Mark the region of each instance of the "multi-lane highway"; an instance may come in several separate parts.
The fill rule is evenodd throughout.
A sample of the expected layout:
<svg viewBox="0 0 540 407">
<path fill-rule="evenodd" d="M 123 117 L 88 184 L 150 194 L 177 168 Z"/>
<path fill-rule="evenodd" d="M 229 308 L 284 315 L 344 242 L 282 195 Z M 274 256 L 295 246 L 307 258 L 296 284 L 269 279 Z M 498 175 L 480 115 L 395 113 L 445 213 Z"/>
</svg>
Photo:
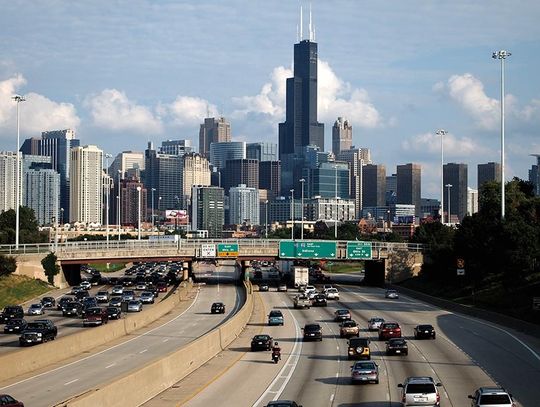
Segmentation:
<svg viewBox="0 0 540 407">
<path fill-rule="evenodd" d="M 98 352 L 83 355 L 78 359 L 38 375 L 32 376 L 18 382 L 6 385 L 0 385 L 0 393 L 8 393 L 30 406 L 49 406 L 68 399 L 89 389 L 108 382 L 123 374 L 173 351 L 216 327 L 236 312 L 244 301 L 243 292 L 239 287 L 228 285 L 206 285 L 200 287 L 192 304 L 184 311 L 172 319 L 149 330 L 131 335 L 122 342 L 106 347 Z M 213 301 L 220 301 L 226 304 L 228 311 L 224 314 L 210 314 L 210 308 Z M 223 280 L 233 275 L 234 271 L 218 267 L 217 271 Z"/>
<path fill-rule="evenodd" d="M 261 327 L 261 332 L 271 334 L 283 349 L 282 361 L 276 365 L 272 364 L 269 352 L 250 352 L 248 348 L 238 350 L 247 352 L 235 364 L 191 399 L 186 405 L 192 407 L 213 405 L 230 406 L 264 406 L 272 399 L 291 399 L 304 406 L 399 406 L 400 394 L 397 385 L 408 376 L 430 376 L 444 385 L 440 389 L 442 406 L 466 406 L 471 403 L 467 398 L 477 387 L 498 383 L 510 390 L 522 406 L 538 406 L 538 384 L 540 380 L 540 344 L 537 340 L 479 320 L 447 312 L 405 296 L 393 300 L 384 298 L 382 289 L 349 286 L 340 288 L 341 298 L 339 302 L 330 302 L 328 307 L 294 310 L 291 301 L 292 292 L 287 293 L 269 292 L 260 293 L 266 310 L 279 307 L 284 313 L 286 320 L 285 326 Z M 350 381 L 350 367 L 353 362 L 347 360 L 346 340 L 339 338 L 338 323 L 333 322 L 333 313 L 338 307 L 351 309 L 352 317 L 363 327 L 361 335 L 371 338 L 372 359 L 380 366 L 380 384 L 353 385 Z M 378 341 L 377 332 L 367 332 L 366 320 L 375 315 L 400 323 L 409 344 L 409 356 L 385 356 L 385 342 Z M 300 328 L 309 322 L 318 322 L 323 326 L 323 342 L 303 342 Z M 431 323 L 438 331 L 436 340 L 414 340 L 413 327 L 419 323 Z"/>
</svg>

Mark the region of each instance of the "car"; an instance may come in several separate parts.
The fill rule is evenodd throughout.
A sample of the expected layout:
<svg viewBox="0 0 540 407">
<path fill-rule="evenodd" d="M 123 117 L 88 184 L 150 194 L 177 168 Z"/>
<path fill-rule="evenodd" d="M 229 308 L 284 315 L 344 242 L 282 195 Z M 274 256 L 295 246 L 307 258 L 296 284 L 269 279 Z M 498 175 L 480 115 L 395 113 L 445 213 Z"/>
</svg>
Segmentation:
<svg viewBox="0 0 540 407">
<path fill-rule="evenodd" d="M 109 302 L 109 306 L 117 307 L 121 307 L 122 301 L 122 297 L 118 297 L 118 296 L 116 297 L 112 297 Z"/>
<path fill-rule="evenodd" d="M 359 338 L 353 338 L 349 339 L 347 343 L 348 347 L 348 351 L 347 352 L 348 356 L 348 360 L 357 359 L 369 360 L 371 358 L 370 347 L 369 345 L 371 341 L 367 338 L 363 338 L 357 337 Z"/>
<path fill-rule="evenodd" d="M 313 301 L 314 298 L 318 295 L 319 295 L 319 292 L 315 290 L 316 291 L 310 291 L 306 293 L 308 294 L 306 294 L 308 298 L 309 299 Z"/>
<path fill-rule="evenodd" d="M 124 287 L 121 285 L 117 285 L 113 286 L 111 291 L 112 295 L 122 295 L 124 290 Z"/>
<path fill-rule="evenodd" d="M 367 383 L 372 382 L 376 384 L 380 383 L 379 382 L 379 374 L 378 365 L 373 361 L 357 361 L 351 368 L 351 381 L 353 384 L 358 383 Z"/>
<path fill-rule="evenodd" d="M 223 314 L 225 313 L 225 304 L 221 302 L 214 302 L 211 306 L 211 313 L 214 314 L 218 313 Z"/>
<path fill-rule="evenodd" d="M 135 299 L 135 292 L 132 290 L 124 290 L 123 294 L 122 295 L 122 300 L 125 301 L 130 301 Z"/>
<path fill-rule="evenodd" d="M 436 407 L 440 406 L 440 395 L 437 387 L 441 386 L 441 383 L 435 383 L 432 377 L 422 376 L 413 376 L 406 378 L 404 382 L 398 384 L 398 388 L 401 388 L 401 394 L 402 406 L 431 406 Z"/>
<path fill-rule="evenodd" d="M 394 299 L 398 299 L 399 297 L 398 291 L 391 289 L 385 291 L 385 298 Z"/>
<path fill-rule="evenodd" d="M 289 400 L 276 400 L 268 403 L 265 407 L 302 407 L 302 405 L 298 405 L 295 401 Z"/>
<path fill-rule="evenodd" d="M 94 326 L 103 325 L 108 322 L 108 314 L 106 309 L 99 307 L 90 307 L 85 312 L 85 316 L 83 322 L 83 327 L 90 326 Z"/>
<path fill-rule="evenodd" d="M 80 283 L 80 287 L 85 290 L 90 290 L 92 286 L 90 282 L 88 281 L 83 281 Z"/>
<path fill-rule="evenodd" d="M 403 338 L 390 338 L 386 343 L 386 355 L 408 355 L 408 345 L 405 339 Z"/>
<path fill-rule="evenodd" d="M 342 338 L 346 338 L 355 336 L 358 337 L 359 335 L 360 329 L 358 324 L 353 320 L 347 320 L 340 323 L 340 337 Z"/>
<path fill-rule="evenodd" d="M 33 303 L 35 304 L 31 304 L 27 311 L 27 315 L 43 315 L 44 313 L 44 308 L 42 304 L 40 303 Z"/>
<path fill-rule="evenodd" d="M 324 290 L 323 292 L 327 299 L 332 300 L 339 300 L 340 296 L 339 295 L 339 291 L 335 288 L 331 287 Z"/>
<path fill-rule="evenodd" d="M 307 285 L 303 288 L 303 292 L 307 295 L 312 292 L 316 292 L 317 291 L 315 286 L 311 285 Z"/>
<path fill-rule="evenodd" d="M 11 319 L 18 318 L 23 318 L 24 316 L 24 311 L 21 305 L 10 305 L 5 307 L 0 315 L 0 323 L 4 324 L 11 320 Z"/>
<path fill-rule="evenodd" d="M 516 405 L 511 394 L 501 387 L 479 387 L 473 395 L 468 395 L 468 398 L 471 399 L 471 407 L 515 407 Z"/>
<path fill-rule="evenodd" d="M 109 319 L 120 319 L 122 315 L 121 307 L 109 306 L 106 309 L 107 314 Z"/>
<path fill-rule="evenodd" d="M 260 335 L 256 335 L 252 338 L 251 345 L 251 351 L 266 350 L 271 350 L 273 343 L 273 339 L 270 335 L 266 334 L 258 334 Z"/>
<path fill-rule="evenodd" d="M 324 291 L 335 288 L 336 287 L 332 287 L 334 286 L 330 284 L 324 284 L 322 288 L 323 292 Z"/>
<path fill-rule="evenodd" d="M 84 289 L 80 286 L 76 286 L 72 287 L 72 288 L 70 292 L 71 295 L 78 295 L 76 294 L 82 291 L 84 291 Z"/>
<path fill-rule="evenodd" d="M 7 407 L 24 407 L 24 403 L 18 401 L 11 396 L 6 394 L 0 394 L 0 406 Z"/>
<path fill-rule="evenodd" d="M 167 283 L 162 281 L 158 282 L 157 281 L 156 287 L 159 292 L 167 292 Z"/>
<path fill-rule="evenodd" d="M 98 291 L 95 296 L 96 299 L 98 303 L 105 303 L 109 301 L 110 297 L 109 292 L 107 291 Z"/>
<path fill-rule="evenodd" d="M 128 303 L 127 308 L 128 312 L 141 312 L 143 304 L 142 303 L 140 300 L 129 300 Z"/>
<path fill-rule="evenodd" d="M 279 284 L 278 287 L 277 291 L 282 292 L 287 292 L 288 290 L 288 288 L 286 284 Z"/>
<path fill-rule="evenodd" d="M 140 295 L 139 297 L 140 301 L 144 304 L 152 304 L 155 302 L 154 295 L 152 292 L 148 291 L 143 291 Z"/>
<path fill-rule="evenodd" d="M 322 329 L 320 325 L 316 323 L 309 323 L 304 326 L 303 331 L 303 340 L 306 341 L 315 340 L 322 341 Z"/>
<path fill-rule="evenodd" d="M 138 282 L 135 287 L 136 290 L 145 290 L 147 289 L 147 285 L 146 282 Z"/>
<path fill-rule="evenodd" d="M 294 296 L 293 300 L 294 308 L 296 309 L 301 308 L 305 308 L 309 309 L 312 305 L 312 301 L 306 296 L 302 294 L 297 294 L 299 295 Z"/>
<path fill-rule="evenodd" d="M 34 344 L 43 343 L 56 338 L 57 334 L 57 328 L 51 320 L 36 320 L 28 323 L 26 328 L 21 334 L 19 338 L 19 342 L 20 346 L 32 345 Z"/>
<path fill-rule="evenodd" d="M 378 336 L 379 340 L 386 340 L 392 338 L 398 338 L 402 336 L 401 328 L 397 322 L 385 322 L 381 324 L 378 332 Z"/>
<path fill-rule="evenodd" d="M 62 310 L 62 314 L 65 318 L 67 316 L 74 317 L 78 317 L 82 316 L 83 312 L 83 306 L 81 303 L 73 301 L 73 302 L 66 303 Z"/>
<path fill-rule="evenodd" d="M 326 297 L 324 294 L 318 294 L 316 295 L 315 295 L 312 301 L 312 306 L 322 306 L 326 307 L 328 305 Z"/>
<path fill-rule="evenodd" d="M 281 311 L 279 310 L 271 310 L 268 316 L 268 325 L 272 326 L 273 325 L 284 325 L 284 317 Z"/>
<path fill-rule="evenodd" d="M 340 322 L 352 319 L 351 318 L 351 314 L 349 310 L 347 309 L 337 309 L 334 313 L 334 321 L 339 322 Z"/>
<path fill-rule="evenodd" d="M 269 291 L 269 287 L 268 284 L 263 284 L 259 285 L 259 291 L 261 292 L 265 292 Z"/>
<path fill-rule="evenodd" d="M 130 287 L 134 285 L 134 279 L 133 279 L 129 277 L 124 277 L 122 278 L 121 278 L 120 282 L 123 287 Z"/>
<path fill-rule="evenodd" d="M 66 304 L 70 302 L 74 302 L 75 301 L 75 297 L 69 296 L 64 296 L 58 301 L 57 306 L 57 310 L 61 311 Z"/>
<path fill-rule="evenodd" d="M 414 338 L 417 339 L 429 338 L 434 339 L 436 338 L 436 334 L 435 329 L 432 325 L 428 324 L 421 324 L 414 327 Z"/>
<path fill-rule="evenodd" d="M 368 330 L 371 331 L 378 331 L 380 327 L 381 324 L 385 322 L 385 321 L 383 318 L 379 317 L 373 317 L 368 320 Z"/>
<path fill-rule="evenodd" d="M 13 333 L 18 333 L 23 332 L 27 325 L 27 320 L 20 318 L 14 318 L 10 320 L 9 320 L 4 327 L 4 333 L 8 334 Z"/>
<path fill-rule="evenodd" d="M 95 307 L 97 307 L 98 306 L 98 302 L 96 298 L 97 297 L 86 297 L 81 302 L 84 308 Z"/>
<path fill-rule="evenodd" d="M 56 301 L 54 297 L 46 296 L 41 299 L 41 301 L 40 301 L 44 308 L 54 308 L 56 305 Z"/>
</svg>

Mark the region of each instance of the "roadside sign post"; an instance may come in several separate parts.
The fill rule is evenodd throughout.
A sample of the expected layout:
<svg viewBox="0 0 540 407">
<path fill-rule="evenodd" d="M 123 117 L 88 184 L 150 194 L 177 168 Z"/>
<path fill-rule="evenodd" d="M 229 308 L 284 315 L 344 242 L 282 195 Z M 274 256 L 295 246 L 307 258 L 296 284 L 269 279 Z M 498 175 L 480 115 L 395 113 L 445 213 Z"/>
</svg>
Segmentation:
<svg viewBox="0 0 540 407">
<path fill-rule="evenodd" d="M 456 272 L 458 276 L 464 276 L 465 274 L 465 263 L 464 259 L 460 258 L 457 258 L 456 262 L 456 266 L 457 266 Z"/>
<path fill-rule="evenodd" d="M 363 259 L 372 260 L 372 242 L 362 241 L 357 241 L 353 242 L 347 242 L 347 259 Z"/>
</svg>

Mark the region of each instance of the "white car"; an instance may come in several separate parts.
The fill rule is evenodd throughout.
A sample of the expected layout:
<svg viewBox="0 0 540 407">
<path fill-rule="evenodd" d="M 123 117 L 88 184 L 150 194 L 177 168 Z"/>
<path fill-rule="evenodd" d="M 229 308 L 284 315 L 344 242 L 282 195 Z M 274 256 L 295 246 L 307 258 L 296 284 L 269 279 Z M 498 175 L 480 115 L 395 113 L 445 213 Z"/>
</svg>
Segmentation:
<svg viewBox="0 0 540 407">
<path fill-rule="evenodd" d="M 316 292 L 317 290 L 315 289 L 317 288 L 312 285 L 308 285 L 306 286 L 305 287 L 304 292 L 307 296 L 310 292 Z"/>
<path fill-rule="evenodd" d="M 373 317 L 368 320 L 368 330 L 371 331 L 375 331 L 379 330 L 380 327 L 383 322 L 385 322 L 385 320 L 383 318 L 379 317 Z"/>
<path fill-rule="evenodd" d="M 327 299 L 338 300 L 340 298 L 338 290 L 335 288 L 328 288 L 324 291 L 323 292 Z"/>
<path fill-rule="evenodd" d="M 395 290 L 386 290 L 385 294 L 385 298 L 394 299 L 398 299 L 399 297 L 399 295 L 397 291 Z"/>
<path fill-rule="evenodd" d="M 92 286 L 90 282 L 86 281 L 82 281 L 80 284 L 80 288 L 81 287 L 85 290 L 90 290 Z"/>
<path fill-rule="evenodd" d="M 36 304 L 31 304 L 27 311 L 27 314 L 30 315 L 40 315 L 44 314 L 44 309 L 43 305 L 39 303 L 34 303 Z"/>
<path fill-rule="evenodd" d="M 310 291 L 306 294 L 308 298 L 308 299 L 313 300 L 319 293 L 318 291 L 314 290 L 315 291 Z"/>
</svg>

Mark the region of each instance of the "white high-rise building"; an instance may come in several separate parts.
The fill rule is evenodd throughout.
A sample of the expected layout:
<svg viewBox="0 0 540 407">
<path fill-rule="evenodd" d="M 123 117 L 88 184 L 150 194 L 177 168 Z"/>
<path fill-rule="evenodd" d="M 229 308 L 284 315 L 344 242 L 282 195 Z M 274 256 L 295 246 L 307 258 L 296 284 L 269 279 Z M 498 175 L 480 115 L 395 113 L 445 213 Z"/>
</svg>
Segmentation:
<svg viewBox="0 0 540 407">
<path fill-rule="evenodd" d="M 70 221 L 88 223 L 103 224 L 103 214 L 102 210 L 103 206 L 103 151 L 96 146 L 92 145 L 88 145 L 83 147 L 75 147 L 71 149 L 70 182 Z"/>
<path fill-rule="evenodd" d="M 145 168 L 145 160 L 144 153 L 140 152 L 129 151 L 125 151 L 118 154 L 115 158 L 109 168 L 109 174 L 112 178 L 116 179 L 118 175 L 118 170 L 122 172 L 121 178 L 123 178 L 128 170 L 133 169 L 137 169 L 142 172 Z"/>
<path fill-rule="evenodd" d="M 245 223 L 253 225 L 259 225 L 260 208 L 259 193 L 259 189 L 247 187 L 245 184 L 241 184 L 236 187 L 231 187 L 229 191 L 230 223 L 239 225 Z"/>
<path fill-rule="evenodd" d="M 336 156 L 342 151 L 351 149 L 352 145 L 352 126 L 347 119 L 345 119 L 342 117 L 338 117 L 332 128 L 332 150 L 335 156 Z"/>
<path fill-rule="evenodd" d="M 467 196 L 467 215 L 472 216 L 473 214 L 478 212 L 478 191 L 479 190 L 468 187 Z"/>
<path fill-rule="evenodd" d="M 371 164 L 370 150 L 366 148 L 353 148 L 346 150 L 342 150 L 336 157 L 337 160 L 346 162 L 349 164 L 350 190 L 350 197 L 354 200 L 356 219 L 360 219 L 362 212 L 362 204 L 363 200 L 362 191 L 362 167 L 367 164 Z"/>
<path fill-rule="evenodd" d="M 17 154 L 14 152 L 7 151 L 9 152 L 0 152 L 0 213 L 12 209 L 16 209 L 16 170 Z M 20 180 L 19 185 L 19 201 L 21 205 L 23 204 L 22 197 L 23 188 L 22 187 L 22 160 L 21 158 L 19 169 Z"/>
<path fill-rule="evenodd" d="M 190 153 L 183 156 L 182 181 L 182 196 L 184 207 L 188 207 L 187 203 L 191 198 L 193 185 L 200 185 L 207 186 L 211 185 L 211 173 L 208 159 L 197 153 Z"/>
</svg>

